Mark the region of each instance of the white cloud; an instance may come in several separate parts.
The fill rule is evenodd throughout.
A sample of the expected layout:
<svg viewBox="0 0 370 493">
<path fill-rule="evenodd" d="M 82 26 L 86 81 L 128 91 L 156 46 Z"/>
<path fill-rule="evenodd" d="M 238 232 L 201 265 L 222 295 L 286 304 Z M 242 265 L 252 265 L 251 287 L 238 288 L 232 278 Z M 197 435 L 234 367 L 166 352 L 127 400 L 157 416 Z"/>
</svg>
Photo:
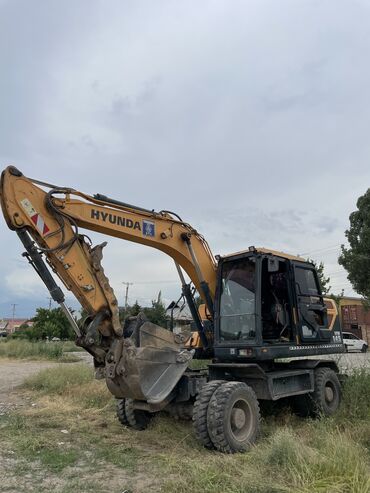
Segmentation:
<svg viewBox="0 0 370 493">
<path fill-rule="evenodd" d="M 28 175 L 91 193 L 99 192 L 149 208 L 175 210 L 204 234 L 215 252 L 226 253 L 259 244 L 296 252 L 315 250 L 343 242 L 348 215 L 354 208 L 357 197 L 366 191 L 370 180 L 368 127 L 370 113 L 368 52 L 370 47 L 370 22 L 368 2 L 270 0 L 183 2 L 162 1 L 110 2 L 106 6 L 97 1 L 80 0 L 63 4 L 16 0 L 0 2 L 0 64 L 4 68 L 0 83 L 0 160 L 4 166 L 12 161 Z M 104 263 L 117 291 L 122 280 L 153 281 L 176 278 L 171 261 L 156 252 L 112 240 Z M 4 223 L 0 231 L 2 242 L 1 276 L 11 279 L 15 271 L 10 260 L 19 249 L 15 235 L 5 231 Z M 131 295 L 150 300 L 157 286 L 137 284 Z M 330 269 L 335 272 L 337 251 L 321 255 Z M 178 291 L 171 284 L 162 288 L 172 298 Z M 3 284 L 0 297 L 7 297 Z"/>
</svg>

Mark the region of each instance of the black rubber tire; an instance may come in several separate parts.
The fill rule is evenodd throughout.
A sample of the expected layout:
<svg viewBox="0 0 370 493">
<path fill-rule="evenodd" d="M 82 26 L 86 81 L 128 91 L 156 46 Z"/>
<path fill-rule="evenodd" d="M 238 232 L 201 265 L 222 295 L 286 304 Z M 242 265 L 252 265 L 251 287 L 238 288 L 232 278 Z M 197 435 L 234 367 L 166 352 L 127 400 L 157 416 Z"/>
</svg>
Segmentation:
<svg viewBox="0 0 370 493">
<path fill-rule="evenodd" d="M 118 419 L 122 425 L 126 426 L 130 425 L 129 424 L 127 420 L 125 409 L 125 400 L 124 398 L 122 399 L 116 399 L 116 412 Z"/>
<path fill-rule="evenodd" d="M 133 399 L 127 398 L 125 401 L 125 414 L 127 421 L 127 425 L 132 428 L 136 430 L 140 430 L 141 431 L 146 429 L 151 421 L 153 414 L 147 411 L 142 410 L 138 409 L 135 409 L 133 403 Z"/>
<path fill-rule="evenodd" d="M 196 437 L 199 442 L 205 447 L 209 449 L 213 449 L 214 447 L 213 443 L 210 437 L 208 432 L 207 421 L 207 411 L 209 402 L 213 395 L 220 385 L 225 382 L 222 380 L 215 380 L 205 384 L 197 394 L 193 409 L 193 426 Z"/>
<path fill-rule="evenodd" d="M 368 349 L 368 347 L 365 343 L 362 347 L 361 351 L 362 353 L 366 353 Z"/>
<path fill-rule="evenodd" d="M 322 367 L 315 370 L 315 389 L 311 396 L 313 403 L 313 414 L 316 416 L 331 416 L 338 410 L 341 400 L 342 395 L 341 386 L 337 374 L 333 369 L 326 367 Z M 329 388 L 333 394 L 331 402 L 329 401 L 326 395 L 326 389 Z"/>
<path fill-rule="evenodd" d="M 260 413 L 259 404 L 255 393 L 252 388 L 241 382 L 228 382 L 221 385 L 213 395 L 208 406 L 207 419 L 208 431 L 215 448 L 221 452 L 228 453 L 245 452 L 254 444 L 258 436 L 260 427 Z"/>
<path fill-rule="evenodd" d="M 315 377 L 315 383 L 314 392 L 294 397 L 294 409 L 296 413 L 302 417 L 312 417 L 331 416 L 338 410 L 341 400 L 342 393 L 340 383 L 337 374 L 333 369 L 326 367 L 320 367 L 315 370 L 314 379 Z"/>
</svg>

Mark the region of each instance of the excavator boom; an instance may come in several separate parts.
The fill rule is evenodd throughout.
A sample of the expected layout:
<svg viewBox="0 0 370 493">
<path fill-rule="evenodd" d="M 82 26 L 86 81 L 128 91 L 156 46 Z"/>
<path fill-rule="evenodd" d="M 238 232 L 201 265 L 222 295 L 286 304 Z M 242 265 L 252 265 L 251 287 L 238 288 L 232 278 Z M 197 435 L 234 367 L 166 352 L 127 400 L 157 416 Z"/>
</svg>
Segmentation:
<svg viewBox="0 0 370 493">
<path fill-rule="evenodd" d="M 70 188 L 55 186 L 25 177 L 18 169 L 10 166 L 2 172 L 0 187 L 0 199 L 4 216 L 9 228 L 16 231 L 26 249 L 25 254 L 48 288 L 54 300 L 61 304 L 77 335 L 77 343 L 92 354 L 96 365 L 107 380 L 108 387 L 117 396 L 146 400 L 153 403 L 164 401 L 185 370 L 194 352 L 184 348 L 185 337 L 175 338 L 172 333 L 147 322 L 141 323 L 130 337 L 125 337 L 119 318 L 118 302 L 101 265 L 102 251 L 106 243 L 93 247 L 87 237 L 79 232 L 79 227 L 156 248 L 173 258 L 189 302 L 191 295 L 189 286 L 185 281 L 183 270 L 189 276 L 207 307 L 209 315 L 213 316 L 213 302 L 216 286 L 216 263 L 206 241 L 197 231 L 174 214 L 167 211 L 154 212 L 99 195 L 91 196 Z M 61 280 L 67 289 L 72 291 L 89 316 L 84 328 L 79 328 L 64 303 L 64 296 L 47 267 L 44 260 Z M 193 306 L 193 311 L 204 347 L 208 344 L 200 320 Z"/>
</svg>

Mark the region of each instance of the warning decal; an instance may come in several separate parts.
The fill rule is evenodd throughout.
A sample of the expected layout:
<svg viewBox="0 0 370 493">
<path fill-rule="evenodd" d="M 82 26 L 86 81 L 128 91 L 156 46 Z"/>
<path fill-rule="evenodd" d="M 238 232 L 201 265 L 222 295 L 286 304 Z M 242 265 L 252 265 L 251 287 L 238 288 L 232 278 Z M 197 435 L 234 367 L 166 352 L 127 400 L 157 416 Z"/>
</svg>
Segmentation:
<svg viewBox="0 0 370 493">
<path fill-rule="evenodd" d="M 28 199 L 22 199 L 21 202 L 23 208 L 34 224 L 43 237 L 44 236 L 50 231 L 48 227 L 45 223 L 43 218 L 42 217 L 34 208 L 31 203 Z"/>
</svg>

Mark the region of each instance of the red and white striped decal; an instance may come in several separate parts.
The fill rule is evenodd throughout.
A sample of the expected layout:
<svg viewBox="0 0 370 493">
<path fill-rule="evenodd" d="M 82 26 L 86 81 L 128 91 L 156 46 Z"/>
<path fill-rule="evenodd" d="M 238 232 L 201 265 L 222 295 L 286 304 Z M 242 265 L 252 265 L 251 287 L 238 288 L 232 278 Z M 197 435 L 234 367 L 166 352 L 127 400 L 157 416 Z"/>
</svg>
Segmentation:
<svg viewBox="0 0 370 493">
<path fill-rule="evenodd" d="M 31 219 L 34 224 L 43 237 L 44 236 L 51 230 L 49 228 L 44 221 L 43 217 L 35 210 L 31 203 L 28 199 L 22 199 L 21 202 L 23 208 Z"/>
</svg>

